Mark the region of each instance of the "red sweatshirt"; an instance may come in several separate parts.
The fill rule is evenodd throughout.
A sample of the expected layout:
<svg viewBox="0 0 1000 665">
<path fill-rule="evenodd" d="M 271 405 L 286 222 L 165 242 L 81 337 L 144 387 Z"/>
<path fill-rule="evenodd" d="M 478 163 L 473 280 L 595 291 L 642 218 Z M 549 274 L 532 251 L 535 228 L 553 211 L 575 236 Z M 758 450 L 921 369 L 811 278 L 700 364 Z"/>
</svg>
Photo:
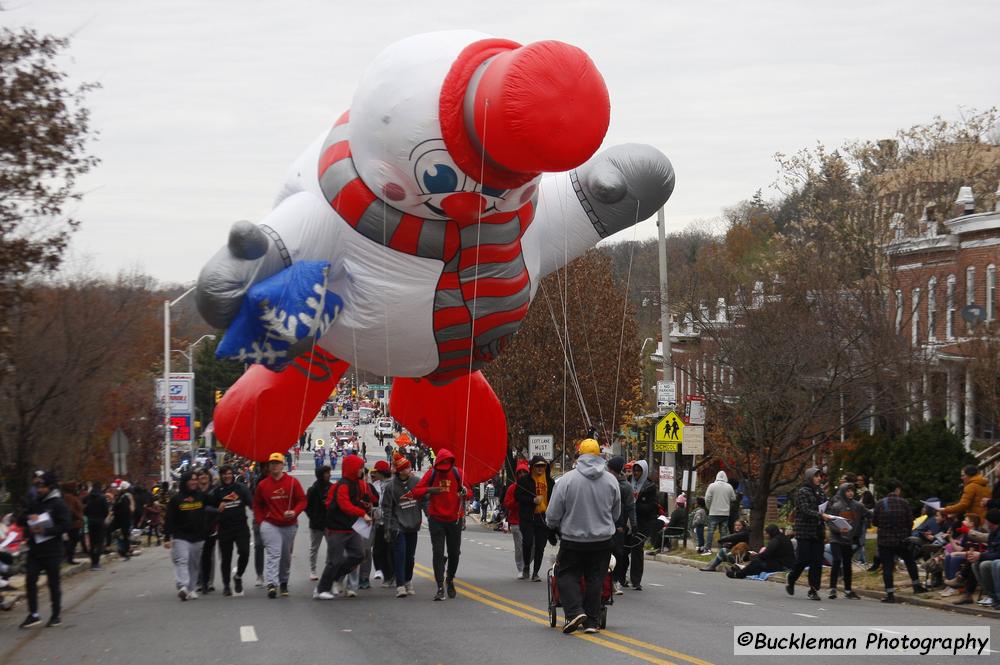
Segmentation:
<svg viewBox="0 0 1000 665">
<path fill-rule="evenodd" d="M 414 498 L 421 500 L 425 495 L 429 497 L 427 513 L 429 517 L 441 522 L 454 522 L 460 519 L 464 513 L 464 498 L 459 496 L 459 484 L 456 480 L 455 469 L 464 484 L 464 477 L 461 470 L 454 466 L 446 470 L 442 470 L 438 467 L 449 461 L 454 465 L 454 455 L 446 449 L 441 449 L 438 453 L 435 460 L 435 468 L 426 472 L 412 491 Z M 434 476 L 434 485 L 446 489 L 444 493 L 429 494 L 431 476 Z M 466 486 L 467 497 L 472 495 L 471 489 Z"/>
<path fill-rule="evenodd" d="M 299 481 L 286 473 L 276 482 L 269 474 L 258 482 L 254 496 L 254 520 L 259 523 L 268 522 L 276 526 L 288 526 L 297 524 L 298 515 L 305 509 L 307 501 L 305 493 Z M 284 512 L 289 510 L 295 512 L 295 517 L 291 519 L 284 518 Z"/>
<path fill-rule="evenodd" d="M 356 455 L 349 455 L 344 458 L 342 470 L 342 481 L 333 484 L 328 491 L 325 502 L 328 509 L 333 501 L 335 500 L 340 512 L 349 517 L 358 518 L 363 516 L 368 512 L 363 506 L 353 503 L 350 497 L 351 485 L 355 485 L 357 489 L 357 502 L 370 501 L 366 483 L 358 478 L 358 473 L 363 465 L 363 459 Z M 352 530 L 353 520 L 345 520 L 338 518 L 342 523 L 336 526 L 330 527 L 330 531 L 347 532 Z"/>
</svg>

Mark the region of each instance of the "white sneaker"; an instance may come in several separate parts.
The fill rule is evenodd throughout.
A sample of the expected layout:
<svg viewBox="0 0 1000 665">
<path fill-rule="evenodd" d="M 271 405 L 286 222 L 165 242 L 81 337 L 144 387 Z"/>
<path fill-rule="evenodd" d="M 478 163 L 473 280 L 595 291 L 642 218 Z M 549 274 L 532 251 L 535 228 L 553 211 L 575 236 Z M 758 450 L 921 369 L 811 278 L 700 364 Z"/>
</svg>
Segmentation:
<svg viewBox="0 0 1000 665">
<path fill-rule="evenodd" d="M 409 595 L 415 595 L 415 592 L 414 587 L 412 582 L 408 582 L 405 586 L 406 592 Z"/>
<path fill-rule="evenodd" d="M 255 583 L 255 587 L 260 588 L 264 586 L 263 578 L 261 576 L 257 576 Z"/>
<path fill-rule="evenodd" d="M 310 575 L 309 579 L 312 581 L 316 581 L 319 579 L 318 575 L 314 572 L 313 571 Z"/>
<path fill-rule="evenodd" d="M 406 586 L 397 586 L 396 589 L 396 598 L 400 598 L 408 596 Z"/>
<path fill-rule="evenodd" d="M 621 587 L 618 583 L 613 583 L 613 590 L 615 595 L 623 595 L 623 591 Z"/>
<path fill-rule="evenodd" d="M 336 597 L 332 593 L 328 592 L 321 592 L 313 591 L 313 599 L 318 600 L 332 600 Z"/>
<path fill-rule="evenodd" d="M 993 606 L 994 602 L 993 598 L 989 596 L 985 596 L 985 597 L 978 601 L 977 604 L 987 607 Z"/>
<path fill-rule="evenodd" d="M 357 597 L 357 593 L 355 590 L 351 589 L 347 589 L 346 594 L 345 594 L 347 598 L 352 598 Z"/>
<path fill-rule="evenodd" d="M 381 584 L 381 588 L 392 588 L 395 586 L 393 581 L 391 580 L 386 580 Z"/>
<path fill-rule="evenodd" d="M 199 594 L 195 591 L 191 591 L 186 595 L 188 595 L 188 599 L 193 600 L 199 598 Z"/>
<path fill-rule="evenodd" d="M 342 586 L 340 582 L 334 581 L 332 587 L 332 593 L 335 597 L 342 595 Z"/>
<path fill-rule="evenodd" d="M 371 580 L 376 580 L 383 579 L 383 575 L 381 570 L 375 570 L 373 575 L 372 576 Z"/>
<path fill-rule="evenodd" d="M 957 593 L 957 589 L 950 587 L 940 593 L 941 598 L 942 597 L 949 597 L 956 594 Z"/>
<path fill-rule="evenodd" d="M 187 587 L 180 587 L 177 594 L 181 601 L 186 601 L 189 597 L 189 593 Z"/>
</svg>

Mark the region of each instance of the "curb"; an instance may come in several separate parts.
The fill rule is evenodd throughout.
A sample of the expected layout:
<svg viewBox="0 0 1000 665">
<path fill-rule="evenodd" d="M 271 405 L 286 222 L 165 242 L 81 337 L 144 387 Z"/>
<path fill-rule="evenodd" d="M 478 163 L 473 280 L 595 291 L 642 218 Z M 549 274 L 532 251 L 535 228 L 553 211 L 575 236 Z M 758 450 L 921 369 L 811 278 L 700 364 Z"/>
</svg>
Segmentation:
<svg viewBox="0 0 1000 665">
<path fill-rule="evenodd" d="M 86 561 L 78 561 L 74 564 L 61 569 L 60 576 L 61 581 L 83 572 L 89 571 L 91 565 L 88 557 Z M 9 590 L 13 598 L 13 602 L 8 611 L 12 611 L 17 604 L 26 598 L 26 591 L 24 587 L 24 574 L 16 576 L 20 582 L 17 587 L 10 587 Z M 118 561 L 121 557 L 114 553 L 109 553 L 102 556 L 102 566 Z M 38 587 L 39 591 L 47 588 L 48 584 L 47 576 L 40 576 L 38 583 Z"/>
<path fill-rule="evenodd" d="M 936 601 L 910 595 L 902 595 L 897 592 L 897 604 L 907 604 L 989 619 L 1000 620 L 1000 612 L 985 612 L 970 606 L 956 606 L 946 602 Z M 705 563 L 677 556 L 665 554 L 658 554 L 651 558 L 658 562 L 675 564 L 698 568 Z M 864 598 L 879 600 L 883 597 L 884 592 L 861 589 L 855 589 L 856 593 Z M 781 583 L 780 580 L 769 578 L 766 582 Z M 806 586 L 800 582 L 799 586 Z"/>
</svg>

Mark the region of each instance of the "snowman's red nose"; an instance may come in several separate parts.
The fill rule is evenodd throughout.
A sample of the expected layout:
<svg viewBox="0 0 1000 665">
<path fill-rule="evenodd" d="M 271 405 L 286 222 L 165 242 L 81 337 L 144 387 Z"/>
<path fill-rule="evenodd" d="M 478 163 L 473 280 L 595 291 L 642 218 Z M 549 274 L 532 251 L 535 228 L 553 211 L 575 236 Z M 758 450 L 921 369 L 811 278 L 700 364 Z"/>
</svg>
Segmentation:
<svg viewBox="0 0 1000 665">
<path fill-rule="evenodd" d="M 507 188 L 518 187 L 542 172 L 570 170 L 585 162 L 599 147 L 608 128 L 610 111 L 608 93 L 602 77 L 589 57 L 579 48 L 557 41 L 543 41 L 524 46 L 499 40 L 486 40 L 469 46 L 454 64 L 442 88 L 441 107 L 441 124 L 446 144 L 458 164 L 466 173 L 490 186 Z"/>
</svg>

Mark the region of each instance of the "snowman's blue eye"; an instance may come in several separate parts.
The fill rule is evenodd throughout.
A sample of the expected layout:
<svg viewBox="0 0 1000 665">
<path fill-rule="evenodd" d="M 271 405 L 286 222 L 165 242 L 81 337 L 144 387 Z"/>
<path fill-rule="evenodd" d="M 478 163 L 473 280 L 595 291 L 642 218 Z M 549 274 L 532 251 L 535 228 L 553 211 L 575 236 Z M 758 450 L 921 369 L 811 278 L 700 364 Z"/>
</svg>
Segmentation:
<svg viewBox="0 0 1000 665">
<path fill-rule="evenodd" d="M 458 175 L 454 169 L 449 166 L 442 164 L 435 164 L 423 171 L 422 177 L 423 183 L 427 192 L 431 194 L 438 194 L 458 191 Z"/>
<path fill-rule="evenodd" d="M 486 186 L 482 186 L 482 194 L 489 196 L 498 198 L 502 196 L 507 190 L 501 189 L 497 189 Z"/>
</svg>

